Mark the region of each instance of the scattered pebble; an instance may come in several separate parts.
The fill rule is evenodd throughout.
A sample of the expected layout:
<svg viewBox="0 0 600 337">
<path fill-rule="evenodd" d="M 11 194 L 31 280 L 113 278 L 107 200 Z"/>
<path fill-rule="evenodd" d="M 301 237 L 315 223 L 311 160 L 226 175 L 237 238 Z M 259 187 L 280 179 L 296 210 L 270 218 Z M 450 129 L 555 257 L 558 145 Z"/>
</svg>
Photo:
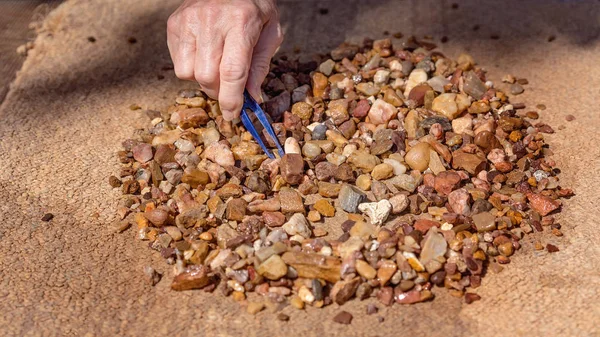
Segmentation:
<svg viewBox="0 0 600 337">
<path fill-rule="evenodd" d="M 478 294 L 472 293 L 465 293 L 465 302 L 466 304 L 470 304 L 481 299 L 481 298 Z"/>
<path fill-rule="evenodd" d="M 559 250 L 560 249 L 556 246 L 551 244 L 547 244 L 546 246 L 546 250 L 550 253 L 558 252 Z"/>
<path fill-rule="evenodd" d="M 567 115 L 566 117 L 565 115 L 565 120 L 569 122 L 573 121 L 575 120 L 575 116 L 571 115 Z"/>
<path fill-rule="evenodd" d="M 333 321 L 337 323 L 349 325 L 347 324 L 351 324 L 353 317 L 351 314 L 345 311 L 341 311 L 336 315 L 334 316 Z"/>
<path fill-rule="evenodd" d="M 42 221 L 47 222 L 48 222 L 54 218 L 54 215 L 51 213 L 46 213 L 41 219 Z"/>
</svg>

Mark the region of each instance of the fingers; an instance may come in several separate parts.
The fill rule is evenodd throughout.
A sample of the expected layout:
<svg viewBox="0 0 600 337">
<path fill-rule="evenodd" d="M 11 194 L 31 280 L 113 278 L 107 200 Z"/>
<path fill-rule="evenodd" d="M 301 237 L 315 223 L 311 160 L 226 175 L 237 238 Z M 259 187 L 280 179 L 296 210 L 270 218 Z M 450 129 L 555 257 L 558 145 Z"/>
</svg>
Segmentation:
<svg viewBox="0 0 600 337">
<path fill-rule="evenodd" d="M 194 57 L 196 50 L 196 43 L 194 35 L 187 31 L 180 31 L 181 22 L 178 16 L 175 15 L 168 19 L 167 28 L 167 41 L 168 47 L 174 66 L 174 70 L 177 77 L 186 80 L 194 80 Z"/>
<path fill-rule="evenodd" d="M 201 87 L 204 92 L 213 99 L 217 99 L 219 96 L 219 79 L 220 75 L 219 70 L 219 66 L 221 62 L 224 44 L 224 39 L 222 35 L 218 33 L 213 33 L 210 29 L 203 32 L 198 38 L 198 46 L 202 46 L 196 49 L 194 73 L 194 77 Z"/>
<path fill-rule="evenodd" d="M 222 57 L 219 69 L 220 74 L 219 103 L 224 119 L 230 121 L 239 116 L 243 101 L 243 93 L 247 81 L 254 48 L 260 33 L 260 23 L 252 25 L 246 25 L 242 31 L 233 30 L 229 32 L 225 40 Z M 257 37 L 252 40 L 252 36 Z"/>
<path fill-rule="evenodd" d="M 278 20 L 274 20 L 269 22 L 264 28 L 254 49 L 251 66 L 246 86 L 249 92 L 254 98 L 262 103 L 261 86 L 270 69 L 270 61 L 283 40 L 283 35 Z"/>
</svg>

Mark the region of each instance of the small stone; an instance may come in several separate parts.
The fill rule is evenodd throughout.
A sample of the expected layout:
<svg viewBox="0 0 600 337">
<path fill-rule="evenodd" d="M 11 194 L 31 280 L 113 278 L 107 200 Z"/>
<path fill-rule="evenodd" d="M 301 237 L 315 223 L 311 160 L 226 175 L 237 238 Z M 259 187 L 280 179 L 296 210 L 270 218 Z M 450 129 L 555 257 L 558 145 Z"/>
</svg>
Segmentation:
<svg viewBox="0 0 600 337">
<path fill-rule="evenodd" d="M 279 255 L 273 255 L 258 266 L 257 271 L 259 274 L 270 280 L 277 280 L 286 275 L 288 270 L 287 266 L 283 260 Z"/>
<path fill-rule="evenodd" d="M 305 304 L 304 303 L 298 296 L 294 296 L 290 301 L 290 304 L 295 308 L 300 310 L 304 309 Z"/>
<path fill-rule="evenodd" d="M 246 210 L 247 202 L 241 198 L 230 200 L 227 204 L 226 215 L 227 219 L 237 221 L 242 221 L 246 214 Z"/>
<path fill-rule="evenodd" d="M 247 311 L 249 314 L 254 315 L 263 310 L 265 307 L 264 303 L 250 302 L 248 302 Z"/>
<path fill-rule="evenodd" d="M 150 222 L 156 226 L 161 226 L 165 223 L 168 218 L 168 213 L 165 211 L 161 209 L 154 209 L 144 213 L 144 215 Z"/>
<path fill-rule="evenodd" d="M 329 59 L 324 62 L 320 64 L 318 69 L 319 71 L 320 72 L 327 76 L 330 76 L 335 65 L 335 61 L 331 60 L 333 59 Z"/>
<path fill-rule="evenodd" d="M 470 304 L 481 299 L 482 298 L 478 295 L 474 293 L 465 293 L 465 302 L 466 304 Z"/>
<path fill-rule="evenodd" d="M 366 174 L 361 174 L 356 180 L 356 186 L 361 189 L 361 190 L 366 191 L 370 190 L 371 184 L 371 178 L 370 176 Z"/>
<path fill-rule="evenodd" d="M 399 287 L 396 287 L 394 297 L 397 303 L 402 304 L 412 304 L 425 301 L 433 298 L 433 294 L 428 290 L 411 290 L 407 292 L 403 292 Z"/>
<path fill-rule="evenodd" d="M 324 197 L 331 198 L 338 197 L 338 196 L 340 192 L 341 186 L 338 184 L 323 182 L 319 182 L 318 185 L 319 190 L 318 191 L 320 195 Z"/>
<path fill-rule="evenodd" d="M 149 266 L 145 266 L 144 269 L 144 273 L 145 279 L 147 284 L 154 286 L 161 280 L 162 275 L 154 270 L 153 268 Z"/>
<path fill-rule="evenodd" d="M 391 165 L 384 163 L 376 165 L 371 173 L 371 176 L 376 180 L 382 180 L 387 179 L 393 176 L 394 174 L 394 169 Z"/>
<path fill-rule="evenodd" d="M 149 144 L 145 143 L 141 143 L 137 145 L 132 149 L 134 159 L 139 162 L 143 163 L 147 162 L 151 160 L 153 156 L 152 146 Z"/>
<path fill-rule="evenodd" d="M 414 69 L 410 74 L 406 83 L 404 94 L 405 97 L 408 97 L 412 89 L 416 86 L 427 81 L 428 77 L 427 72 L 423 69 Z"/>
<path fill-rule="evenodd" d="M 342 311 L 337 314 L 337 315 L 333 317 L 333 321 L 337 323 L 344 324 L 348 325 L 351 324 L 353 317 L 351 314 L 345 311 Z"/>
<path fill-rule="evenodd" d="M 296 115 L 297 116 L 303 120 L 308 120 L 312 117 L 313 111 L 313 107 L 309 104 L 305 102 L 296 102 L 292 107 L 292 114 Z"/>
<path fill-rule="evenodd" d="M 429 164 L 430 154 L 429 152 L 431 148 L 429 144 L 422 142 L 412 147 L 407 153 L 405 157 L 406 163 L 413 169 L 418 170 L 422 172 L 428 168 Z"/>
<path fill-rule="evenodd" d="M 483 212 L 472 216 L 473 221 L 479 233 L 480 232 L 486 232 L 494 230 L 496 228 L 495 219 L 494 215 L 488 212 Z"/>
<path fill-rule="evenodd" d="M 511 94 L 516 95 L 518 95 L 524 92 L 524 89 L 521 84 L 515 83 L 510 86 L 510 90 Z"/>
<path fill-rule="evenodd" d="M 532 208 L 542 216 L 545 216 L 552 212 L 560 207 L 560 202 L 556 200 L 552 200 L 552 199 L 544 195 L 538 194 L 528 193 L 527 196 L 528 199 Z"/>
<path fill-rule="evenodd" d="M 327 217 L 331 217 L 335 215 L 335 209 L 328 201 L 324 199 L 319 199 L 314 205 L 315 210 L 316 210 L 322 215 Z"/>
<path fill-rule="evenodd" d="M 48 222 L 54 218 L 54 215 L 51 213 L 46 213 L 41 219 L 42 221 L 47 222 Z"/>
<path fill-rule="evenodd" d="M 397 109 L 392 104 L 388 103 L 381 99 L 377 99 L 370 109 L 368 115 L 370 122 L 376 125 L 382 124 L 386 124 L 393 118 L 397 115 Z"/>
<path fill-rule="evenodd" d="M 478 174 L 482 170 L 484 170 L 487 166 L 487 160 L 483 154 L 478 153 L 472 154 L 461 150 L 453 151 L 452 158 L 452 167 L 456 169 L 463 169 L 470 173 L 474 175 Z"/>
<path fill-rule="evenodd" d="M 382 225 L 387 218 L 392 209 L 392 205 L 389 201 L 384 199 L 378 202 L 368 203 L 363 203 L 358 205 L 358 209 L 369 217 L 373 225 Z"/>
<path fill-rule="evenodd" d="M 285 141 L 284 146 L 284 150 L 286 154 L 301 154 L 301 150 L 300 146 L 298 142 L 295 138 L 292 137 L 288 137 Z"/>
<path fill-rule="evenodd" d="M 277 314 L 277 318 L 279 321 L 283 321 L 285 322 L 289 321 L 290 318 L 291 317 L 283 313 L 279 313 Z"/>
<path fill-rule="evenodd" d="M 308 223 L 306 219 L 303 215 L 299 213 L 295 213 L 282 227 L 286 232 L 288 234 L 292 236 L 297 234 L 305 238 L 310 238 L 312 234 L 311 230 Z"/>
<path fill-rule="evenodd" d="M 194 168 L 187 168 L 182 175 L 181 180 L 184 183 L 189 184 L 192 188 L 196 188 L 201 190 L 210 182 L 210 178 L 207 172 Z"/>
<path fill-rule="evenodd" d="M 332 283 L 334 283 L 340 280 L 341 261 L 339 258 L 312 253 L 293 252 L 289 251 L 283 254 L 282 258 L 286 264 L 292 266 L 297 272 L 299 277 L 312 279 L 316 278 L 320 278 Z"/>
<path fill-rule="evenodd" d="M 227 166 L 235 166 L 235 160 L 232 152 L 230 148 L 223 144 L 218 142 L 210 145 L 206 148 L 202 154 L 203 157 L 208 159 L 224 167 Z"/>
<path fill-rule="evenodd" d="M 300 213 L 304 214 L 305 212 L 304 204 L 302 198 L 300 194 L 294 190 L 285 188 L 287 189 L 282 189 L 279 193 L 279 197 L 281 205 L 281 210 L 284 214 L 287 213 Z"/>
<path fill-rule="evenodd" d="M 360 275 L 365 278 L 369 280 L 374 279 L 377 275 L 377 271 L 366 262 L 363 260 L 357 260 L 355 266 L 356 269 L 359 274 Z"/>
<path fill-rule="evenodd" d="M 392 206 L 392 214 L 396 215 L 401 213 L 408 208 L 409 204 L 409 200 L 407 196 L 403 194 L 397 194 L 389 199 L 389 201 Z"/>
<path fill-rule="evenodd" d="M 315 72 L 312 76 L 312 80 L 313 96 L 316 97 L 322 97 L 328 85 L 328 80 L 326 76 L 321 73 L 317 72 Z"/>
<path fill-rule="evenodd" d="M 205 287 L 211 283 L 211 279 L 208 275 L 209 268 L 203 265 L 191 265 L 186 267 L 184 271 L 176 276 L 173 280 L 171 285 L 171 289 L 178 291 L 188 290 L 195 289 L 200 289 Z"/>
<path fill-rule="evenodd" d="M 332 300 L 339 305 L 343 305 L 345 303 L 354 296 L 361 282 L 360 278 L 358 277 L 345 281 L 339 281 L 335 283 L 330 292 Z"/>
<path fill-rule="evenodd" d="M 469 206 L 470 195 L 468 191 L 464 188 L 463 188 L 452 191 L 448 196 L 448 202 L 454 213 L 464 215 L 468 215 L 470 212 L 470 204 Z"/>
<path fill-rule="evenodd" d="M 436 227 L 432 227 L 427 233 L 421 244 L 421 248 L 420 261 L 423 265 L 427 265 L 431 261 L 437 260 L 442 257 L 443 257 L 446 252 L 447 248 L 447 243 L 443 235 L 439 233 Z"/>
<path fill-rule="evenodd" d="M 317 222 L 321 220 L 321 215 L 318 211 L 314 210 L 308 212 L 307 219 L 311 222 Z"/>
<path fill-rule="evenodd" d="M 506 242 L 502 244 L 501 244 L 497 247 L 498 251 L 501 254 L 507 257 L 511 256 L 513 254 L 514 250 L 514 248 L 512 242 Z"/>
<path fill-rule="evenodd" d="M 321 147 L 317 144 L 313 142 L 306 142 L 302 148 L 302 154 L 307 158 L 312 159 L 316 157 L 321 154 Z"/>
<path fill-rule="evenodd" d="M 326 134 L 327 128 L 324 124 L 320 124 L 316 126 L 315 127 L 312 132 L 312 139 L 315 140 L 325 140 L 326 138 Z"/>
<path fill-rule="evenodd" d="M 445 93 L 438 96 L 433 100 L 432 105 L 432 110 L 446 117 L 451 120 L 457 117 L 471 105 L 469 97 L 463 94 Z"/>
<path fill-rule="evenodd" d="M 374 167 L 380 163 L 380 160 L 375 156 L 366 152 L 361 150 L 357 150 L 352 153 L 348 159 L 347 162 L 353 165 L 358 168 L 363 170 L 363 172 L 368 173 L 372 171 Z"/>
<path fill-rule="evenodd" d="M 546 246 L 546 250 L 550 253 L 558 252 L 559 250 L 560 249 L 556 246 L 551 244 L 547 244 Z"/>
<path fill-rule="evenodd" d="M 304 162 L 302 156 L 299 154 L 291 153 L 293 154 L 285 154 L 281 159 L 280 166 L 281 174 L 286 182 L 292 185 L 297 185 L 301 183 L 303 179 L 304 171 Z"/>
<path fill-rule="evenodd" d="M 461 181 L 461 177 L 458 173 L 450 171 L 440 172 L 435 178 L 434 183 L 434 189 L 442 195 L 447 195 L 459 186 Z"/>
<path fill-rule="evenodd" d="M 473 71 L 468 71 L 464 76 L 464 80 L 463 89 L 465 93 L 471 96 L 477 100 L 481 99 L 487 91 L 487 89 L 485 85 Z"/>
</svg>

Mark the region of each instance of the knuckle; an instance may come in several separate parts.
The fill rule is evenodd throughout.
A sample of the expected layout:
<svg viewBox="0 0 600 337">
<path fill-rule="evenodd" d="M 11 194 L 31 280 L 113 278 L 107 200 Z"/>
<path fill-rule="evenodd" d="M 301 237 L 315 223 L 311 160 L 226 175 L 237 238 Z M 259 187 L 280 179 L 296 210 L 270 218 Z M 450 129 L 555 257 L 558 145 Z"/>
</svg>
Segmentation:
<svg viewBox="0 0 600 337">
<path fill-rule="evenodd" d="M 206 71 L 195 71 L 194 76 L 195 80 L 200 84 L 204 86 L 208 86 L 214 82 L 215 78 L 216 77 L 214 73 Z"/>
<path fill-rule="evenodd" d="M 240 81 L 245 78 L 248 71 L 248 67 L 242 63 L 236 62 L 229 62 L 225 61 L 221 66 L 221 76 L 225 81 L 234 82 Z"/>
<path fill-rule="evenodd" d="M 255 6 L 249 5 L 242 5 L 240 6 L 236 6 L 233 10 L 232 12 L 235 19 L 245 23 L 251 21 L 255 19 L 259 16 L 259 12 L 257 8 Z"/>
<path fill-rule="evenodd" d="M 173 15 L 171 15 L 167 21 L 167 31 L 170 32 L 176 32 L 178 28 L 179 24 L 177 17 L 174 13 Z"/>
</svg>

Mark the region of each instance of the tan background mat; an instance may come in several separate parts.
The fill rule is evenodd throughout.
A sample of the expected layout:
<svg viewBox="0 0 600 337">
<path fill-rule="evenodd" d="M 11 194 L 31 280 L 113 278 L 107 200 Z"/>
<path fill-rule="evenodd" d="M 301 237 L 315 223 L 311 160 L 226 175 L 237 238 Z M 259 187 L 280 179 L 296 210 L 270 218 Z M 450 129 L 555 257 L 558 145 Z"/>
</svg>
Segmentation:
<svg viewBox="0 0 600 337">
<path fill-rule="evenodd" d="M 525 93 L 514 100 L 524 102 L 532 109 L 541 102 L 549 108 L 541 112 L 542 120 L 554 126 L 565 125 L 566 129 L 548 137 L 560 168 L 563 185 L 574 188 L 578 195 L 567 202 L 559 218 L 565 237 L 555 238 L 546 231 L 535 236 L 543 242 L 556 244 L 561 251 L 553 254 L 532 251 L 533 236 L 527 238 L 509 266 L 499 274 L 486 276 L 477 292 L 483 300 L 469 305 L 437 288 L 435 301 L 412 306 L 379 307 L 385 323 L 364 314 L 367 302 L 353 300 L 343 307 L 355 316 L 351 326 L 335 325 L 330 318 L 340 310 L 335 304 L 323 310 L 284 308 L 291 318 L 288 323 L 276 321 L 275 315 L 265 312 L 250 317 L 232 300 L 198 291 L 176 293 L 169 290 L 171 271 L 158 254 L 136 239 L 132 230 L 115 235 L 112 225 L 120 191 L 111 189 L 106 178 L 119 170 L 116 155 L 122 141 L 149 122 L 140 112 L 127 109 L 134 102 L 145 108 L 162 109 L 172 102 L 178 89 L 192 85 L 175 79 L 172 71 L 160 70 L 170 62 L 165 41 L 165 21 L 179 1 L 169 0 L 124 1 L 120 0 L 92 1 L 68 1 L 52 12 L 0 110 L 0 335 L 114 336 L 118 335 L 157 336 L 239 335 L 368 336 L 385 335 L 428 336 L 534 336 L 600 335 L 600 244 L 598 180 L 600 172 L 599 128 L 600 70 L 600 3 L 596 1 L 460 1 L 458 9 L 452 9 L 450 1 L 280 1 L 287 36 L 284 49 L 327 51 L 346 39 L 361 41 L 363 37 L 381 38 L 384 31 L 449 38 L 440 50 L 455 58 L 461 50 L 469 51 L 497 83 L 503 74 L 511 73 L 529 80 Z M 142 268 L 148 264 L 165 273 L 165 279 L 154 288 L 144 284 Z M 56 216 L 48 223 L 39 220 L 48 211 Z M 573 114 L 577 120 L 565 123 L 566 114 Z M 319 8 L 329 8 L 328 15 L 319 15 Z M 131 36 L 138 38 L 136 45 L 126 42 Z M 549 35 L 556 35 L 556 41 L 547 42 Z M 98 41 L 89 43 L 89 35 Z"/>
</svg>

